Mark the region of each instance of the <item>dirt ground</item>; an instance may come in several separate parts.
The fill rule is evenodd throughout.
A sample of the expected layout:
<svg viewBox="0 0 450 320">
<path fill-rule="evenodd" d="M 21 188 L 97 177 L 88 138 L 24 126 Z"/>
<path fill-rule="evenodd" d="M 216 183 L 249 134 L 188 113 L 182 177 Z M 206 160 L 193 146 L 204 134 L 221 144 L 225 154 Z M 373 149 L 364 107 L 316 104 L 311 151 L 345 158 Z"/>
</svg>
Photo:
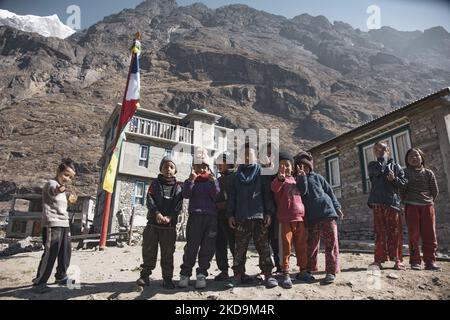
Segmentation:
<svg viewBox="0 0 450 320">
<path fill-rule="evenodd" d="M 141 289 L 134 284 L 139 275 L 139 266 L 141 262 L 140 246 L 126 246 L 122 248 L 111 247 L 104 251 L 88 250 L 73 250 L 70 275 L 79 281 L 79 288 L 60 287 L 50 283 L 54 281 L 53 274 L 49 281 L 52 291 L 44 294 L 35 294 L 31 289 L 31 281 L 35 274 L 42 251 L 24 253 L 0 258 L 0 300 L 9 299 L 48 299 L 127 300 L 140 299 L 201 300 L 210 299 L 214 300 L 255 299 L 267 300 L 347 299 L 351 300 L 400 299 L 437 299 L 450 300 L 450 262 L 439 262 L 442 271 L 416 271 L 412 270 L 398 271 L 392 269 L 393 263 L 386 263 L 381 271 L 371 270 L 367 268 L 373 258 L 371 254 L 341 253 L 341 265 L 342 271 L 333 285 L 323 285 L 318 281 L 312 284 L 307 284 L 294 281 L 293 289 L 284 289 L 280 287 L 269 289 L 257 284 L 238 287 L 231 289 L 224 288 L 223 283 L 214 281 L 213 276 L 218 273 L 215 261 L 212 262 L 207 288 L 199 291 L 194 288 L 195 278 L 191 277 L 191 287 L 184 289 L 169 290 L 162 288 L 161 273 L 159 266 L 154 272 L 151 286 Z M 255 276 L 258 272 L 258 255 L 254 252 L 249 250 L 247 265 L 248 273 Z M 177 280 L 182 257 L 184 243 L 178 241 L 175 259 L 175 280 Z M 291 257 L 292 277 L 296 275 L 295 258 Z M 319 261 L 320 267 L 324 268 L 324 256 L 321 252 Z M 316 277 L 320 281 L 324 276 L 324 272 L 318 272 Z"/>
</svg>

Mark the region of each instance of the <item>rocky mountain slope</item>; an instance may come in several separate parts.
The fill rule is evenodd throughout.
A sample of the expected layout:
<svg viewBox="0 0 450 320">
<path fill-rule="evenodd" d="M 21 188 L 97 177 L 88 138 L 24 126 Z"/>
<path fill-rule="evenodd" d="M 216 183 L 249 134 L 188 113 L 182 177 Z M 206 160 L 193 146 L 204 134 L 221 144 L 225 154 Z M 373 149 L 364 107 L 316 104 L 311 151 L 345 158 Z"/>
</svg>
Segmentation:
<svg viewBox="0 0 450 320">
<path fill-rule="evenodd" d="M 213 10 L 199 3 L 185 7 L 179 6 L 174 0 L 147 0 L 136 7 L 108 17 L 89 28 L 66 39 L 47 38 L 8 27 L 0 27 L 0 181 L 0 194 L 4 201 L 12 190 L 36 186 L 51 174 L 61 157 L 69 156 L 78 161 L 81 174 L 76 183 L 83 193 L 95 194 L 98 170 L 96 163 L 100 156 L 102 146 L 101 127 L 116 103 L 121 101 L 129 59 L 128 49 L 135 31 L 142 31 L 141 84 L 141 104 L 143 108 L 174 112 L 187 112 L 194 108 L 206 108 L 223 116 L 221 125 L 244 128 L 279 128 L 283 145 L 294 152 L 299 146 L 308 147 L 335 136 L 394 108 L 449 85 L 450 57 L 450 34 L 440 26 L 423 31 L 403 32 L 387 27 L 367 32 L 360 31 L 343 22 L 330 22 L 325 17 L 302 14 L 291 19 L 256 10 L 243 5 L 230 5 Z"/>
</svg>

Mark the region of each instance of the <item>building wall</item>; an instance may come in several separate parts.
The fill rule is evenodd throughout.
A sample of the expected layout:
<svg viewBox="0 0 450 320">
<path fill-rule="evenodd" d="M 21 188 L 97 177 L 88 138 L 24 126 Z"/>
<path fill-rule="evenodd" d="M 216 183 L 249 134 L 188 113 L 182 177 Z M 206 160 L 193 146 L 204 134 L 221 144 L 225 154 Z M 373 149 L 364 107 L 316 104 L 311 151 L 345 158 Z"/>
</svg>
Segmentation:
<svg viewBox="0 0 450 320">
<path fill-rule="evenodd" d="M 450 197 L 449 193 L 450 169 L 450 158 L 449 131 L 450 123 L 445 122 L 445 116 L 450 113 L 450 107 L 440 105 L 427 107 L 426 105 L 414 113 L 407 114 L 409 121 L 410 136 L 412 147 L 420 147 L 426 155 L 426 165 L 435 172 L 440 190 L 440 194 L 436 202 L 437 220 L 436 224 L 439 244 L 440 249 L 448 249 L 450 245 Z M 339 226 L 339 235 L 341 239 L 350 240 L 374 240 L 373 231 L 373 219 L 371 211 L 367 205 L 368 193 L 363 192 L 362 176 L 359 149 L 353 140 L 354 137 L 350 135 L 344 140 L 332 145 L 328 145 L 322 149 L 313 150 L 315 170 L 326 177 L 326 168 L 325 157 L 320 153 L 335 146 L 339 154 L 339 161 L 341 181 L 341 191 L 342 195 L 340 199 L 345 216 L 344 220 L 338 222 Z M 405 244 L 407 239 L 406 225 L 404 226 Z"/>
<path fill-rule="evenodd" d="M 155 178 L 159 173 L 159 165 L 167 149 L 172 149 L 173 144 L 166 144 L 153 141 L 143 140 L 135 140 L 128 140 L 123 143 L 118 172 L 122 174 L 138 176 L 144 178 Z M 182 180 L 187 179 L 189 176 L 191 168 L 192 158 L 188 155 L 190 155 L 191 148 L 186 148 L 186 149 L 174 152 L 174 160 L 177 166 L 177 179 Z M 139 145 L 144 144 L 150 146 L 148 164 L 147 168 L 139 165 Z"/>
</svg>

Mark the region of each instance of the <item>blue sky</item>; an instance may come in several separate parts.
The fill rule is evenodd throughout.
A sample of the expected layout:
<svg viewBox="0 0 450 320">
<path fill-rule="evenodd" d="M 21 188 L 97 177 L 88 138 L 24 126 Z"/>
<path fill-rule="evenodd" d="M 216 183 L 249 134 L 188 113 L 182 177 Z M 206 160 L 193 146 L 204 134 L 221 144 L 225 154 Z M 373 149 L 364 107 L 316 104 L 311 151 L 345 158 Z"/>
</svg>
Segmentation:
<svg viewBox="0 0 450 320">
<path fill-rule="evenodd" d="M 187 5 L 197 2 L 202 2 L 209 7 L 214 8 L 233 3 L 242 3 L 258 9 L 290 18 L 303 13 L 308 13 L 312 15 L 324 15 L 332 22 L 336 20 L 346 22 L 359 29 L 367 31 L 366 22 L 370 15 L 366 11 L 370 5 L 377 5 L 380 9 L 381 26 L 390 26 L 399 30 L 423 30 L 435 26 L 440 25 L 450 32 L 450 1 L 428 0 L 321 0 L 314 1 L 308 0 L 200 0 L 177 0 L 179 5 Z M 133 8 L 143 0 L 33 0 L 0 0 L 0 8 L 20 14 L 48 15 L 57 14 L 64 24 L 70 15 L 66 11 L 68 6 L 74 4 L 79 6 L 81 10 L 81 29 L 86 28 L 108 15 L 116 13 L 125 8 Z"/>
</svg>

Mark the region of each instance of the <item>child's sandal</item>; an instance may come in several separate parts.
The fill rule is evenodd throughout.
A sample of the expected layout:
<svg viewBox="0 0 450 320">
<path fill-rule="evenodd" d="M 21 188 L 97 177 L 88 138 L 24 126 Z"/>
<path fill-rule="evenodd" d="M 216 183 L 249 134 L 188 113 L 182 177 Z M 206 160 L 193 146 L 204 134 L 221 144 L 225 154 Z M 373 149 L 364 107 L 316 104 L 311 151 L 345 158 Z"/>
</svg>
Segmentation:
<svg viewBox="0 0 450 320">
<path fill-rule="evenodd" d="M 396 262 L 394 267 L 394 271 L 395 270 L 405 271 L 406 269 L 405 265 L 401 262 Z"/>
</svg>

